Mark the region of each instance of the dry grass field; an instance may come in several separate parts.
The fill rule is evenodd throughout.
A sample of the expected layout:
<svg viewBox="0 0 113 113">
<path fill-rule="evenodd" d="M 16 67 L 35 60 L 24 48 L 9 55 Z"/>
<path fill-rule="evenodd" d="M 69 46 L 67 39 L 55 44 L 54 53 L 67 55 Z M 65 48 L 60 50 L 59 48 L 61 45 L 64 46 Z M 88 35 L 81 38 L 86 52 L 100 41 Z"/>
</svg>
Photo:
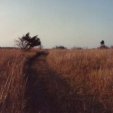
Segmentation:
<svg viewBox="0 0 113 113">
<path fill-rule="evenodd" d="M 51 68 L 55 70 L 61 77 L 67 81 L 71 88 L 72 89 L 69 96 L 69 99 L 71 94 L 72 96 L 70 97 L 75 98 L 77 98 L 82 104 L 80 108 L 82 110 L 80 113 L 84 112 L 87 113 L 113 113 L 113 50 L 83 50 L 67 51 L 63 50 L 65 51 L 51 51 L 48 57 L 48 62 Z M 75 106 L 77 105 L 75 101 Z M 69 102 L 72 104 L 74 103 Z"/>
<path fill-rule="evenodd" d="M 12 50 L 4 49 L 2 50 L 1 48 L 0 53 L 0 113 L 23 113 L 23 109 L 25 105 L 25 101 L 27 101 L 24 99 L 26 84 L 26 79 L 23 79 L 25 75 L 25 74 L 24 70 L 26 66 L 25 67 L 25 63 L 27 59 L 27 58 L 33 55 L 33 52 L 32 55 L 28 54 L 25 54 L 17 50 Z"/>
<path fill-rule="evenodd" d="M 23 80 L 24 74 L 24 66 L 25 60 L 26 60 L 24 55 L 22 55 L 19 51 L 15 50 L 0 50 L 0 113 L 18 113 L 22 112 L 24 105 L 25 102 L 24 97 L 25 87 L 26 81 Z"/>
<path fill-rule="evenodd" d="M 95 49 L 91 50 L 48 50 L 48 53 L 44 52 L 37 51 L 23 52 L 16 50 L 1 49 L 0 52 L 0 113 L 113 113 L 113 49 L 105 49 L 99 50 Z"/>
</svg>

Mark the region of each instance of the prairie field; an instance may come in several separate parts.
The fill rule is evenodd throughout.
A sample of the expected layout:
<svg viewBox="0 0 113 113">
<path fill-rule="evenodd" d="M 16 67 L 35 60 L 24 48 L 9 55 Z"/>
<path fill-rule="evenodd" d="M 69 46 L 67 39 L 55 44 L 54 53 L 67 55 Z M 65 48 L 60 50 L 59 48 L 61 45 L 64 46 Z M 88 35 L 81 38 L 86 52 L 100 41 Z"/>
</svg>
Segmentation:
<svg viewBox="0 0 113 113">
<path fill-rule="evenodd" d="M 61 51 L 55 50 L 57 51 L 51 51 L 49 55 L 48 56 L 48 62 L 51 68 L 55 70 L 62 78 L 66 80 L 70 87 L 72 92 L 70 92 L 69 98 L 71 97 L 73 101 L 74 99 L 72 98 L 77 98 L 82 104 L 80 108 L 84 110 L 80 112 L 91 113 L 113 113 L 113 56 L 113 51 L 112 49 L 110 50 L 75 50 L 65 51 Z M 76 101 L 75 104 L 74 106 L 76 106 Z M 69 102 L 72 104 L 74 103 Z"/>
<path fill-rule="evenodd" d="M 113 113 L 113 49 L 101 49 L 79 50 L 33 50 L 29 52 L 24 52 L 15 49 L 13 50 L 4 49 L 0 49 L 0 105 L 0 113 Z"/>
<path fill-rule="evenodd" d="M 24 69 L 26 68 L 25 63 L 27 58 L 30 57 L 30 54 L 27 54 L 27 55 L 17 50 L 15 50 L 1 49 L 0 52 L 0 113 L 23 113 L 23 109 L 25 105 L 25 101 L 26 101 L 24 98 L 26 84 L 26 80 L 23 79 L 25 75 Z"/>
</svg>

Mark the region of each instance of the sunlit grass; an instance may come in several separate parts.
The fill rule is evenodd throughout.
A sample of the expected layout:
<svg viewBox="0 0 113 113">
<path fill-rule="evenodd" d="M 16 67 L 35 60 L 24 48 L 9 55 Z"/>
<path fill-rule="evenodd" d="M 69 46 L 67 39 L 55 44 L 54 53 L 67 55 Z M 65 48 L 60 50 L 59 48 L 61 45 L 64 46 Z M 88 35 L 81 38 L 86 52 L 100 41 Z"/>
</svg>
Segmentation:
<svg viewBox="0 0 113 113">
<path fill-rule="evenodd" d="M 113 51 L 112 49 L 104 50 L 99 50 L 93 49 L 95 50 L 49 50 L 49 53 L 47 57 L 47 62 L 49 67 L 55 74 L 59 76 L 59 82 L 57 78 L 57 80 L 52 82 L 49 80 L 46 80 L 46 82 L 50 82 L 52 83 L 47 83 L 46 85 L 54 83 L 52 84 L 54 85 L 49 87 L 52 89 L 48 89 L 50 93 L 49 94 L 50 97 L 55 97 L 56 101 L 61 107 L 64 111 L 71 110 L 75 107 L 76 107 L 76 109 L 82 113 L 90 111 L 95 112 L 94 108 L 95 109 L 99 112 L 109 112 L 107 113 L 113 112 L 113 74 Z M 35 55 L 38 52 L 33 50 L 29 52 L 23 52 L 19 50 L 7 50 L 9 49 L 3 50 L 1 48 L 0 53 L 0 59 L 1 57 L 0 64 L 0 113 L 24 113 L 24 108 L 25 108 L 28 97 L 25 97 L 26 84 L 27 80 L 25 79 L 26 71 L 26 61 L 27 61 Z M 60 83 L 63 80 L 67 82 L 66 88 L 65 86 L 59 87 L 62 84 Z M 37 67 L 33 69 L 38 69 L 38 62 L 36 62 L 37 66 Z M 58 90 L 54 90 L 56 86 Z M 54 78 L 55 80 L 55 77 L 53 77 L 51 80 Z M 51 77 L 55 75 L 53 74 Z M 35 76 L 38 76 L 38 72 L 37 75 Z M 56 92 L 51 92 L 54 91 Z"/>
<path fill-rule="evenodd" d="M 24 108 L 25 103 L 24 96 L 26 82 L 23 78 L 25 75 L 23 68 L 24 70 L 24 64 L 26 60 L 25 58 L 26 56 L 24 54 L 17 50 L 0 50 L 0 59 L 1 57 L 0 64 L 0 113 L 22 113 Z"/>
<path fill-rule="evenodd" d="M 55 72 L 59 73 L 63 78 L 67 80 L 74 92 L 80 96 L 81 98 L 85 98 L 85 100 L 83 100 L 86 105 L 84 106 L 90 106 L 93 104 L 95 105 L 97 101 L 101 104 L 106 111 L 109 110 L 113 111 L 112 110 L 113 100 L 113 56 L 113 50 L 111 49 L 108 50 L 69 50 L 71 51 L 66 50 L 62 51 L 63 50 L 51 50 L 51 51 L 48 57 L 48 63 L 51 67 L 51 68 L 55 70 Z M 90 96 L 94 98 L 96 101 L 96 102 L 93 102 L 93 100 L 90 100 Z M 88 99 L 91 102 L 87 103 L 86 100 L 88 101 Z M 88 107 L 87 108 L 91 109 L 93 108 Z"/>
</svg>

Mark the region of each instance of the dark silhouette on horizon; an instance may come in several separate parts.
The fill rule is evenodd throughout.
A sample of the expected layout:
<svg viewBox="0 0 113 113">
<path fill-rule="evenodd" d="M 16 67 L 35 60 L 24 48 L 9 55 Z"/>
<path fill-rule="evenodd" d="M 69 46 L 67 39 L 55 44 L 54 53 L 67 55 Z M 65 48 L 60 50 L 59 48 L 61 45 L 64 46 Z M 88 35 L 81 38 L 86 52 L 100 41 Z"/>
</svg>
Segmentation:
<svg viewBox="0 0 113 113">
<path fill-rule="evenodd" d="M 100 49 L 107 49 L 109 48 L 105 45 L 105 41 L 103 39 L 100 43 Z"/>
<path fill-rule="evenodd" d="M 37 35 L 32 37 L 31 38 L 30 33 L 28 33 L 24 36 L 23 36 L 17 40 L 16 41 L 18 47 L 24 50 L 29 50 L 34 47 L 36 46 L 40 46 L 41 48 L 41 42 Z"/>
</svg>

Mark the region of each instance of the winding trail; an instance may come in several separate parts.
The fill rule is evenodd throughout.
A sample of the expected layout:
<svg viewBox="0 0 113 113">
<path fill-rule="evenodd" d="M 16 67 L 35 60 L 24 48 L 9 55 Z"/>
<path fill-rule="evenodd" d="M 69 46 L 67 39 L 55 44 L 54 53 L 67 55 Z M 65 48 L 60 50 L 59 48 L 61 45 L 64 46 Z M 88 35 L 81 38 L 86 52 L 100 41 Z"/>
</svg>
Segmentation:
<svg viewBox="0 0 113 113">
<path fill-rule="evenodd" d="M 26 113 L 74 113 L 79 109 L 81 109 L 79 105 L 79 108 L 78 108 L 77 104 L 80 105 L 80 102 L 81 101 L 76 101 L 76 105 L 76 107 L 74 103 L 75 101 L 72 97 L 73 97 L 71 93 L 70 92 L 71 90 L 67 82 L 58 74 L 52 70 L 50 68 L 46 60 L 46 56 L 49 54 L 46 52 L 42 52 L 38 53 L 27 62 L 28 66 L 27 70 L 27 74 L 26 75 L 28 80 L 27 84 L 26 93 L 27 100 Z"/>
</svg>

